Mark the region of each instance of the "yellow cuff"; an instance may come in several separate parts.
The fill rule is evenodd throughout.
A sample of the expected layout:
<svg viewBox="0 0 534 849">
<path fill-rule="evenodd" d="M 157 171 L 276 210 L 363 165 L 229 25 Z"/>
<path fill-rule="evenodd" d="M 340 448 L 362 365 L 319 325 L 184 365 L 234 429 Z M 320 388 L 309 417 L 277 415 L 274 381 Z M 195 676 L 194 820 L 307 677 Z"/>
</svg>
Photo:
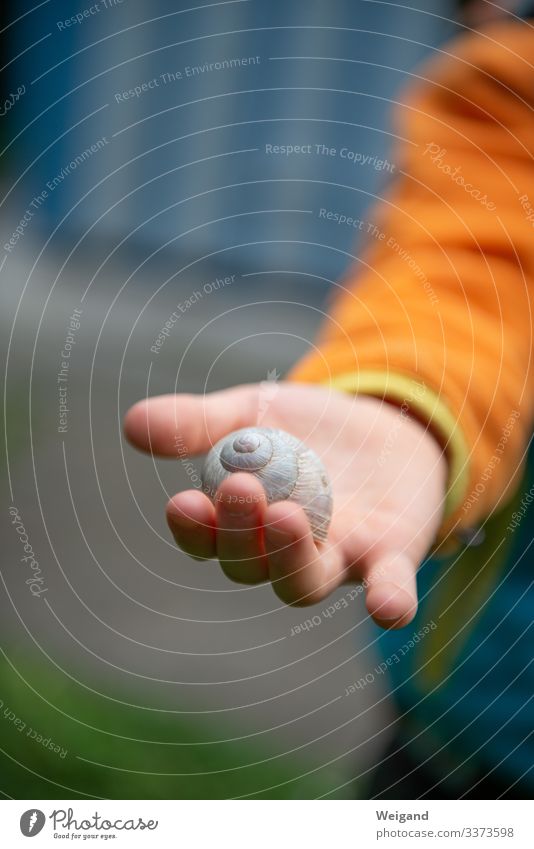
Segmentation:
<svg viewBox="0 0 534 849">
<path fill-rule="evenodd" d="M 365 370 L 335 377 L 330 383 L 335 389 L 351 393 L 369 395 L 393 402 L 400 406 L 404 404 L 420 419 L 427 423 L 432 432 L 440 442 L 447 456 L 449 473 L 444 509 L 444 520 L 448 519 L 463 502 L 468 485 L 469 475 L 468 463 L 469 455 L 467 444 L 463 433 L 454 415 L 433 390 L 413 376 L 376 370 Z"/>
</svg>

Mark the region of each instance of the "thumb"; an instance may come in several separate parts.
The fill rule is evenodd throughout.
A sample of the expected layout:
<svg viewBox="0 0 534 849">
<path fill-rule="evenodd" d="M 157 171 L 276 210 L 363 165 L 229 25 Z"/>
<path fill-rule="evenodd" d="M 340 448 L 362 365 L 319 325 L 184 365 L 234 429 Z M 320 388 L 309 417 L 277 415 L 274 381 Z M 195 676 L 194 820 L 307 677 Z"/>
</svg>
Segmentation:
<svg viewBox="0 0 534 849">
<path fill-rule="evenodd" d="M 127 439 L 138 449 L 162 456 L 183 458 L 208 451 L 214 443 L 231 431 L 257 422 L 259 389 L 257 384 L 250 384 L 202 395 L 183 394 L 158 396 L 137 402 L 126 413 L 124 421 L 124 432 Z"/>
<path fill-rule="evenodd" d="M 385 628 L 399 628 L 409 624 L 416 614 L 418 605 L 416 580 L 417 566 L 407 554 L 400 552 L 388 552 L 380 555 L 369 562 L 364 576 L 366 591 L 366 605 L 369 613 L 377 624 Z"/>
</svg>

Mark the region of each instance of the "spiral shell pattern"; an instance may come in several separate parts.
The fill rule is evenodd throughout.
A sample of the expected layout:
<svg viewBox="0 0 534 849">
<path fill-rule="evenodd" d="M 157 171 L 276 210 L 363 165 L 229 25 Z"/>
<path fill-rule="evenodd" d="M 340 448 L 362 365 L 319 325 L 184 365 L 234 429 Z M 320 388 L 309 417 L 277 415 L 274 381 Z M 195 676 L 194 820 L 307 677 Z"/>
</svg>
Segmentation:
<svg viewBox="0 0 534 849">
<path fill-rule="evenodd" d="M 309 520 L 313 535 L 316 540 L 326 539 L 332 512 L 332 494 L 326 471 L 318 456 L 297 438 L 281 430 L 270 428 L 246 427 L 228 434 L 213 447 L 206 458 L 202 472 L 203 491 L 213 500 L 220 485 L 231 473 L 244 472 L 253 474 L 261 483 L 265 491 L 268 503 L 289 499 L 302 506 Z"/>
</svg>

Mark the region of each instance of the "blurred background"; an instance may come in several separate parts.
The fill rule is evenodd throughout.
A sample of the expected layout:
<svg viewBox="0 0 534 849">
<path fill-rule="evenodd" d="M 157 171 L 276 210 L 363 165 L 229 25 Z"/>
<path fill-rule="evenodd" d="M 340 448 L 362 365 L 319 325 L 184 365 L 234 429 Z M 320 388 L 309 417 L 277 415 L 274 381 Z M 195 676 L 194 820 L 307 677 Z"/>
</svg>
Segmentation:
<svg viewBox="0 0 534 849">
<path fill-rule="evenodd" d="M 417 65 L 460 29 L 455 2 L 416 0 L 401 4 L 381 0 L 180 2 L 117 0 L 79 3 L 18 1 L 3 3 L 2 41 L 0 319 L 4 388 L 2 597 L 0 679 L 0 793 L 13 798 L 304 798 L 365 796 L 365 779 L 393 731 L 384 678 L 347 697 L 344 689 L 376 667 L 380 631 L 367 621 L 361 595 L 329 616 L 321 607 L 285 609 L 269 588 L 232 586 L 214 564 L 196 564 L 175 550 L 162 511 L 169 496 L 190 484 L 201 464 L 158 461 L 136 454 L 121 438 L 121 419 L 129 404 L 148 394 L 177 391 L 203 392 L 241 382 L 278 379 L 309 347 L 339 278 L 357 258 L 360 227 L 338 222 L 342 215 L 368 224 L 371 206 L 395 177 L 391 109 Z M 315 625 L 292 636 L 292 628 L 311 618 Z"/>
</svg>

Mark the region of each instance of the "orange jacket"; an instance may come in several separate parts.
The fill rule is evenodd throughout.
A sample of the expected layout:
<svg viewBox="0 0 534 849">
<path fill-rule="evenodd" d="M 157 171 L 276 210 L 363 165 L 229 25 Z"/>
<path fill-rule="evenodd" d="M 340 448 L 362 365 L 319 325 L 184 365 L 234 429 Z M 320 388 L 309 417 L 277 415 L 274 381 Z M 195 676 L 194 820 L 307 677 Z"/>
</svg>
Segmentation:
<svg viewBox="0 0 534 849">
<path fill-rule="evenodd" d="M 528 22 L 494 25 L 475 35 L 464 36 L 441 50 L 440 56 L 414 75 L 414 83 L 397 111 L 399 144 L 394 154 L 397 175 L 386 197 L 370 210 L 365 242 L 334 303 L 316 348 L 296 366 L 289 378 L 307 382 L 332 382 L 337 388 L 377 395 L 399 404 L 407 402 L 416 416 L 428 423 L 443 444 L 449 457 L 449 488 L 442 536 L 454 529 L 478 523 L 512 494 L 532 427 L 533 393 L 531 297 L 534 277 L 534 29 Z"/>
</svg>

